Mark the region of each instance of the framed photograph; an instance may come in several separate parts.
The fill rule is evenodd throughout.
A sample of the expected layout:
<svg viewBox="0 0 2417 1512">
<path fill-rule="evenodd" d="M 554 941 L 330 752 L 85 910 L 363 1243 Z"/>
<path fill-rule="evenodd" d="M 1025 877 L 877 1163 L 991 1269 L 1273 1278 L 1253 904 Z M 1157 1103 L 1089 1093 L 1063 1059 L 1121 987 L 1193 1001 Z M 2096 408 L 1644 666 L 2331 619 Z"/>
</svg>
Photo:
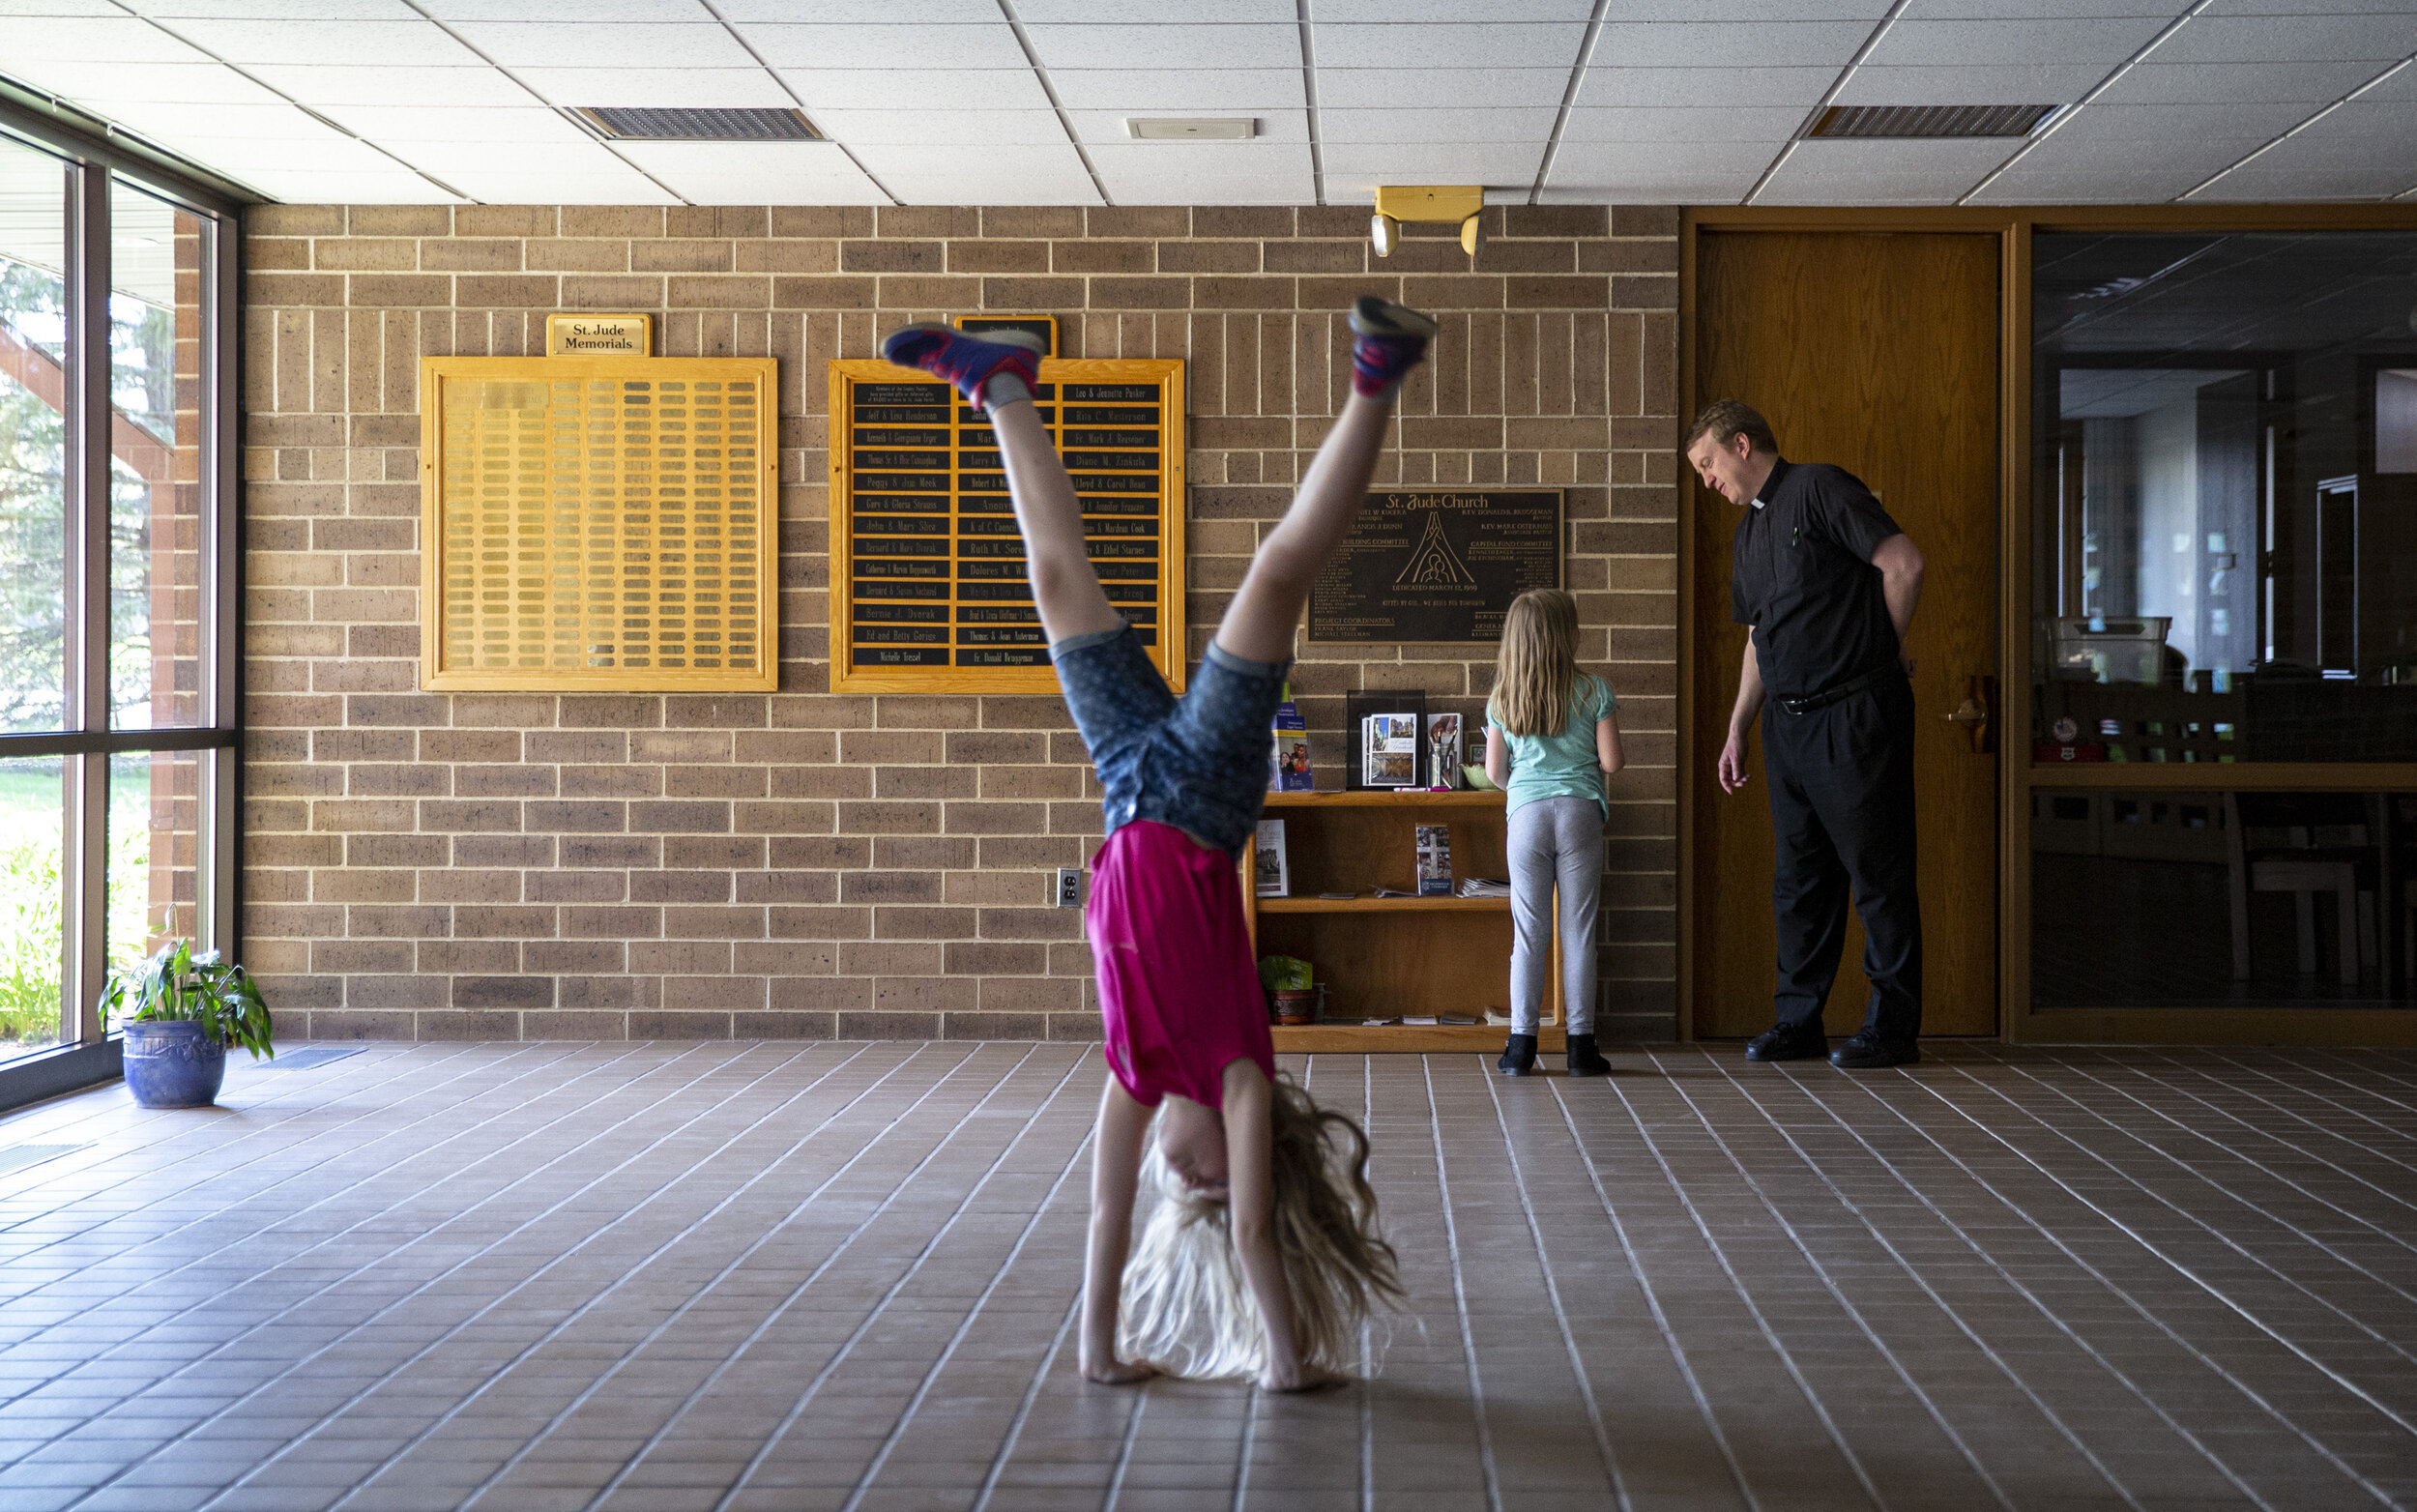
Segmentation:
<svg viewBox="0 0 2417 1512">
<path fill-rule="evenodd" d="M 1255 895 L 1262 897 L 1284 897 L 1290 895 L 1289 861 L 1286 849 L 1285 823 L 1281 820 L 1263 820 L 1258 822 L 1254 857 Z"/>
</svg>

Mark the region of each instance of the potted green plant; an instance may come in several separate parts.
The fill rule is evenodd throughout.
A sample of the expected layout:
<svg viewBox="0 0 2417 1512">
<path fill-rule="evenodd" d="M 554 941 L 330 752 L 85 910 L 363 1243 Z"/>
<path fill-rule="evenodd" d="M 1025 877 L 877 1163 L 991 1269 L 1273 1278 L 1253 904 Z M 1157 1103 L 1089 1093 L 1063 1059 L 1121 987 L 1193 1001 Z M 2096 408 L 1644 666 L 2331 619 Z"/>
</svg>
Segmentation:
<svg viewBox="0 0 2417 1512">
<path fill-rule="evenodd" d="M 123 1029 L 125 1079 L 138 1105 L 148 1108 L 198 1107 L 212 1105 L 221 1086 L 228 1044 L 240 1044 L 257 1059 L 273 1055 L 271 1015 L 256 984 L 242 966 L 223 960 L 219 951 L 192 954 L 189 942 L 180 940 L 163 946 L 138 968 L 112 975 L 101 996 L 104 1011 Z"/>
</svg>

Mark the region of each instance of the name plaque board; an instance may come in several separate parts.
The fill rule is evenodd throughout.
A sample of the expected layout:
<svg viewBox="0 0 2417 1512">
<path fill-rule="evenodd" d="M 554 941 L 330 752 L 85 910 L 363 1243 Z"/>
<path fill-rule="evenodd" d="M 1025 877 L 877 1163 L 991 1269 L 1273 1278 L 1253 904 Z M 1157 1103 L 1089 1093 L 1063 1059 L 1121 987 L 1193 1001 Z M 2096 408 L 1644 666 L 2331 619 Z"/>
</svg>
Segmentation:
<svg viewBox="0 0 2417 1512">
<path fill-rule="evenodd" d="M 645 314 L 557 313 L 548 315 L 546 325 L 547 356 L 617 356 L 647 357 L 652 354 L 652 317 Z"/>
<path fill-rule="evenodd" d="M 926 375 L 878 361 L 840 360 L 830 363 L 830 688 L 836 692 L 1056 692 L 1058 684 L 1032 593 L 1000 451 L 986 417 Z M 1183 364 L 1178 360 L 1048 360 L 1041 362 L 1034 405 L 1074 482 L 1084 516 L 1088 551 L 1109 598 L 1137 628 L 1152 661 L 1179 690 L 1184 676 Z"/>
<path fill-rule="evenodd" d="M 1434 489 L 1371 492 L 1342 548 L 1313 581 L 1308 639 L 1322 643 L 1499 641 L 1507 606 L 1523 591 L 1561 586 L 1563 493 L 1557 489 Z"/>
</svg>

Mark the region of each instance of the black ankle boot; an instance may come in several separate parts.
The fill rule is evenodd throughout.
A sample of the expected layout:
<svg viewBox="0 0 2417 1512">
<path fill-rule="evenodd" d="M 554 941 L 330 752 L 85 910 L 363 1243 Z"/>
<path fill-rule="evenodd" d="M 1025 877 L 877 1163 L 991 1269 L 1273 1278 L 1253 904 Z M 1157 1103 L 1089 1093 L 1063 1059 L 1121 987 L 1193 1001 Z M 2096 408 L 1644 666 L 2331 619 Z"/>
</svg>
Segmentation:
<svg viewBox="0 0 2417 1512">
<path fill-rule="evenodd" d="M 1513 1033 L 1508 1036 L 1506 1048 L 1496 1067 L 1502 1075 L 1525 1076 L 1531 1074 L 1536 1055 L 1536 1035 Z"/>
<path fill-rule="evenodd" d="M 1609 1062 L 1597 1051 L 1593 1033 L 1570 1033 L 1566 1041 L 1566 1073 L 1573 1078 L 1606 1074 L 1610 1068 Z"/>
</svg>

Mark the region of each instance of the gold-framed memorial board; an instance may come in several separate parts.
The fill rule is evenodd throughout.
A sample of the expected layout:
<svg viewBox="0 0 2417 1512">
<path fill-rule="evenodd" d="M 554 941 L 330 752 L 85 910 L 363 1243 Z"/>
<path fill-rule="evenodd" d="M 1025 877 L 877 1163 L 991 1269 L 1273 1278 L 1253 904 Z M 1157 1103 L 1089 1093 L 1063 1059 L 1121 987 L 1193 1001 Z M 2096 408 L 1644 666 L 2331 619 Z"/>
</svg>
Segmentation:
<svg viewBox="0 0 2417 1512">
<path fill-rule="evenodd" d="M 1058 687 L 1031 593 L 1002 462 L 986 418 L 941 382 L 881 361 L 840 360 L 830 363 L 831 689 L 836 692 L 1050 693 Z M 1152 661 L 1179 691 L 1184 676 L 1184 364 L 1179 360 L 1051 360 L 1041 361 L 1034 404 L 1072 478 L 1083 508 L 1089 552 L 1110 599 L 1139 629 Z"/>
<path fill-rule="evenodd" d="M 422 360 L 422 687 L 505 690 L 773 691 L 778 676 L 776 541 L 776 360 L 770 358 L 676 359 L 431 357 Z"/>
</svg>

